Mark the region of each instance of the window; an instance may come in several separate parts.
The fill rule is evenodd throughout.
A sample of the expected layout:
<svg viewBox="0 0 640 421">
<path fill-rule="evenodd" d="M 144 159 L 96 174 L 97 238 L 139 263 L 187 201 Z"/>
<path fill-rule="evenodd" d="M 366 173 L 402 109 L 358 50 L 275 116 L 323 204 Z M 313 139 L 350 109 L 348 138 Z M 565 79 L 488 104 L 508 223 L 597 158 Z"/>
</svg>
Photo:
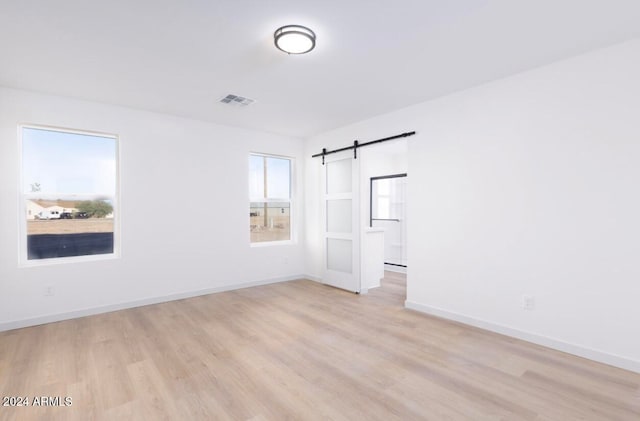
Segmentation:
<svg viewBox="0 0 640 421">
<path fill-rule="evenodd" d="M 283 157 L 255 154 L 250 154 L 249 159 L 249 189 L 250 207 L 249 211 L 250 227 L 250 243 L 264 243 L 291 240 L 291 202 L 291 187 L 292 159 Z"/>
<path fill-rule="evenodd" d="M 386 176 L 372 177 L 370 180 L 370 226 L 374 226 L 372 221 L 397 221 L 401 219 L 404 211 L 404 205 L 406 174 L 396 174 Z"/>
<path fill-rule="evenodd" d="M 22 179 L 23 233 L 22 260 L 27 262 L 84 256 L 115 255 L 115 224 L 117 216 L 117 136 L 33 126 L 21 126 L 22 152 Z"/>
</svg>

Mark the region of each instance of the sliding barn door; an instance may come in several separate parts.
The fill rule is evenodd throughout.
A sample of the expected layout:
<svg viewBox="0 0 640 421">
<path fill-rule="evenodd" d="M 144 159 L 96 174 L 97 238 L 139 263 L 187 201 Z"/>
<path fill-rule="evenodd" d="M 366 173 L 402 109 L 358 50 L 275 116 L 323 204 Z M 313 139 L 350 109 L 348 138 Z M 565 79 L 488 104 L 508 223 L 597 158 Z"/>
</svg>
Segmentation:
<svg viewBox="0 0 640 421">
<path fill-rule="evenodd" d="M 347 152 L 326 157 L 323 179 L 324 265 L 323 282 L 330 285 L 353 292 L 360 292 L 360 274 L 359 195 L 359 161 L 353 158 L 353 153 Z"/>
</svg>

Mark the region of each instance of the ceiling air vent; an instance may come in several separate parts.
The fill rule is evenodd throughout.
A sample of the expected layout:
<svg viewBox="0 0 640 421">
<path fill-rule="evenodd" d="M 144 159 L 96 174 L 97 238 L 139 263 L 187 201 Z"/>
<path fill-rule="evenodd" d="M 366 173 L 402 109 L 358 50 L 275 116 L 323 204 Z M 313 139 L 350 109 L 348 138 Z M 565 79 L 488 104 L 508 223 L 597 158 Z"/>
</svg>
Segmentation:
<svg viewBox="0 0 640 421">
<path fill-rule="evenodd" d="M 238 106 L 247 106 L 255 102 L 255 100 L 237 95 L 229 94 L 219 100 L 220 103 Z"/>
</svg>

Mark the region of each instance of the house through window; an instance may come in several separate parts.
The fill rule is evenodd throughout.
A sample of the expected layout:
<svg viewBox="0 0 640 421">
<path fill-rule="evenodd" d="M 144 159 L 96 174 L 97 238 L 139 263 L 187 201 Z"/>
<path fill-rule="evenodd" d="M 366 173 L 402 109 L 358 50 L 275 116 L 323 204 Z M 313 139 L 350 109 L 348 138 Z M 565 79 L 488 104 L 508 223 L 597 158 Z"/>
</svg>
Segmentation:
<svg viewBox="0 0 640 421">
<path fill-rule="evenodd" d="M 23 260 L 32 261 L 83 256 L 116 254 L 115 223 L 117 215 L 117 140 L 115 136 L 33 126 L 23 126 L 21 130 L 22 148 L 22 204 L 24 211 L 24 235 Z"/>
<path fill-rule="evenodd" d="M 290 158 L 258 154 L 249 154 L 249 190 L 250 204 L 249 209 L 250 243 L 265 243 L 291 240 L 292 236 L 291 229 L 291 189 L 292 159 Z"/>
</svg>

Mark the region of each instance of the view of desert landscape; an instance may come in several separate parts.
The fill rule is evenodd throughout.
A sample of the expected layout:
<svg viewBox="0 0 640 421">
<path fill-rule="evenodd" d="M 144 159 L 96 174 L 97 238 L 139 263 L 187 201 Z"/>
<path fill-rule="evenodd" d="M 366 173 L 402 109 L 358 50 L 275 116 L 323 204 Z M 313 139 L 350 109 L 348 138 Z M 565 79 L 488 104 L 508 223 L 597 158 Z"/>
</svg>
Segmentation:
<svg viewBox="0 0 640 421">
<path fill-rule="evenodd" d="M 290 239 L 290 219 L 288 214 L 285 215 L 275 216 L 268 215 L 266 226 L 265 223 L 265 218 L 262 216 L 250 216 L 250 239 L 252 243 L 257 242 L 285 241 Z"/>
<path fill-rule="evenodd" d="M 114 231 L 114 220 L 111 218 L 91 218 L 87 219 L 65 219 L 43 220 L 27 220 L 27 235 L 54 234 L 68 234 L 91 233 L 108 233 Z"/>
</svg>

